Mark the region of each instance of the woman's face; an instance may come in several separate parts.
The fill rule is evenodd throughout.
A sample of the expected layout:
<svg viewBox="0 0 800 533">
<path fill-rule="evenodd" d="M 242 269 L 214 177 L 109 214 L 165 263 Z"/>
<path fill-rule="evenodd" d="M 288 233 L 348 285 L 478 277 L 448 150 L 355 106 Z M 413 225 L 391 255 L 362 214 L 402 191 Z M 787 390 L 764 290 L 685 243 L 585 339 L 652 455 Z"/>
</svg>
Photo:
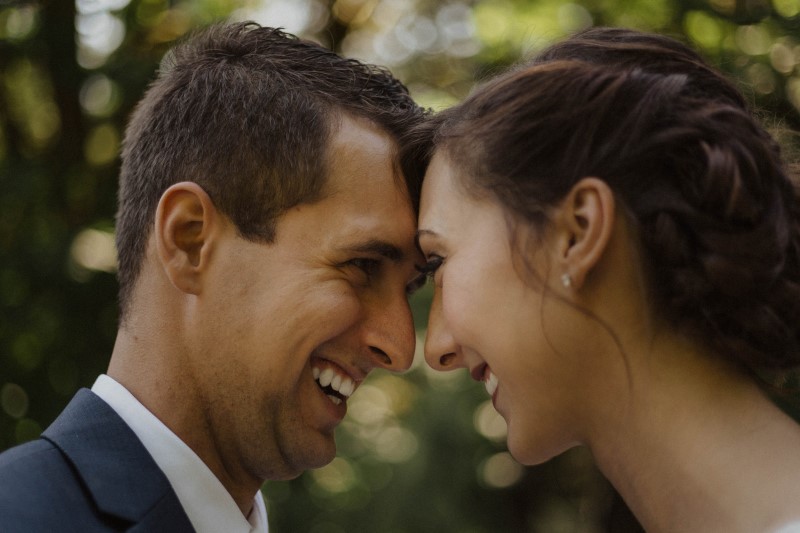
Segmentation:
<svg viewBox="0 0 800 533">
<path fill-rule="evenodd" d="M 508 423 L 508 444 L 511 452 L 521 463 L 532 464 L 542 462 L 576 444 L 578 440 L 575 431 L 585 371 L 570 353 L 576 343 L 570 324 L 574 325 L 576 311 L 559 296 L 563 288 L 550 282 L 560 278 L 560 272 L 548 272 L 551 254 L 546 234 L 531 239 L 534 249 L 516 250 L 513 246 L 506 211 L 495 199 L 475 199 L 460 186 L 458 170 L 441 151 L 432 160 L 423 185 L 419 226 L 419 242 L 433 275 L 435 289 L 425 346 L 426 361 L 438 371 L 465 367 L 474 379 L 484 382 L 496 408 Z M 525 253 L 533 275 L 520 258 L 520 252 Z"/>
</svg>

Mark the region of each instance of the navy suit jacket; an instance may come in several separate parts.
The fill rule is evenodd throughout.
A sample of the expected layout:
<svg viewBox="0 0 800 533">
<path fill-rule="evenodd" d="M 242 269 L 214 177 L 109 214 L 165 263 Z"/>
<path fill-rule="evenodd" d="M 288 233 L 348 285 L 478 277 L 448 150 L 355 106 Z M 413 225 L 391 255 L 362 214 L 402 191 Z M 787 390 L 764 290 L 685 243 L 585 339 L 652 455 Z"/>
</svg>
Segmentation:
<svg viewBox="0 0 800 533">
<path fill-rule="evenodd" d="M 40 439 L 18 446 L 0 454 L 0 533 L 117 531 L 181 533 L 194 531 L 169 482 L 135 434 L 110 406 L 89 390 L 81 389 L 57 419 L 42 435 Z"/>
</svg>

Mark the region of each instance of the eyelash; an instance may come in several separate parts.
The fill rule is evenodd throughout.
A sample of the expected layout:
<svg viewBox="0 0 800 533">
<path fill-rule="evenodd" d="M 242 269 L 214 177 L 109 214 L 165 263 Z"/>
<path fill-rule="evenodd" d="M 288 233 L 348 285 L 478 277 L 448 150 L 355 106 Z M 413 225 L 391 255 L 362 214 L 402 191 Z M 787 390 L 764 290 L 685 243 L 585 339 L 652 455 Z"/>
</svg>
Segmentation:
<svg viewBox="0 0 800 533">
<path fill-rule="evenodd" d="M 419 272 L 432 280 L 436 272 L 441 266 L 444 260 L 442 257 L 433 255 L 429 258 L 425 265 L 416 267 Z"/>
<path fill-rule="evenodd" d="M 421 274 L 414 278 L 411 282 L 406 285 L 406 293 L 409 297 L 415 293 L 424 286 L 427 280 L 427 277 Z"/>
<path fill-rule="evenodd" d="M 428 280 L 429 279 L 433 280 L 435 273 L 443 262 L 443 258 L 437 256 L 433 256 L 433 259 L 428 260 L 424 266 L 415 265 L 415 268 L 420 274 L 412 280 L 406 287 L 406 293 L 410 296 L 425 285 Z"/>
</svg>

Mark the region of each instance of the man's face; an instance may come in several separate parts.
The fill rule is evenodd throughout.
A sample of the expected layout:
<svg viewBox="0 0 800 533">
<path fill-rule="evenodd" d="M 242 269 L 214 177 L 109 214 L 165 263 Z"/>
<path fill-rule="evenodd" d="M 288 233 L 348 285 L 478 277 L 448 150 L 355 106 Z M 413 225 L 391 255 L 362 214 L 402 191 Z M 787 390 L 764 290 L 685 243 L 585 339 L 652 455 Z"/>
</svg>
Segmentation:
<svg viewBox="0 0 800 533">
<path fill-rule="evenodd" d="M 194 373 L 211 445 L 233 478 L 244 475 L 258 480 L 294 477 L 306 469 L 325 465 L 335 457 L 334 429 L 346 414 L 347 399 L 372 369 L 407 370 L 413 358 L 415 338 L 406 290 L 419 260 L 414 242 L 415 219 L 405 188 L 396 180 L 392 162 L 396 147 L 390 137 L 368 122 L 345 117 L 329 142 L 327 193 L 322 201 L 290 208 L 279 220 L 274 244 L 253 243 L 240 237 L 228 222 L 215 252 L 207 288 L 198 296 L 196 328 L 198 353 L 189 372 Z"/>
</svg>

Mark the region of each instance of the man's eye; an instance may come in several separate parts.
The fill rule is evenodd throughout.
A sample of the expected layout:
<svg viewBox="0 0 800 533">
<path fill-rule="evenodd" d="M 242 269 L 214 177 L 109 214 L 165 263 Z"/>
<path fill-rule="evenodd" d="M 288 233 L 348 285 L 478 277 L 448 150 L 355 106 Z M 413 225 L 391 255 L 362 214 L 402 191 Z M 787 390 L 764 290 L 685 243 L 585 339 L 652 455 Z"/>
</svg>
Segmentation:
<svg viewBox="0 0 800 533">
<path fill-rule="evenodd" d="M 368 279 L 370 279 L 377 274 L 380 268 L 381 264 L 380 260 L 368 258 L 356 258 L 349 261 L 348 263 L 362 271 Z"/>
</svg>

